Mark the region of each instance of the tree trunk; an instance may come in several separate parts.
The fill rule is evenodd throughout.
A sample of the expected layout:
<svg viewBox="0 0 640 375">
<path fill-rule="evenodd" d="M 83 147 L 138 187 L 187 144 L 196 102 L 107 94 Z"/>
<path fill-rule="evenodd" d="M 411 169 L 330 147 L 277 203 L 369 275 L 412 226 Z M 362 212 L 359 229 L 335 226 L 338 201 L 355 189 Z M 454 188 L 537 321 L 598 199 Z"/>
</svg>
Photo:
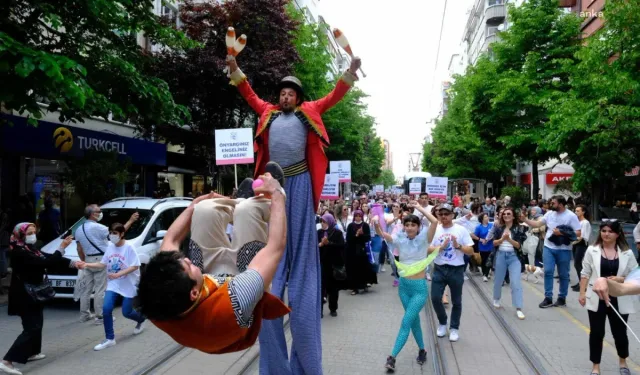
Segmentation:
<svg viewBox="0 0 640 375">
<path fill-rule="evenodd" d="M 532 161 L 532 170 L 531 174 L 532 182 L 531 195 L 530 199 L 536 199 L 538 198 L 539 190 L 539 181 L 538 164 L 538 160 L 539 159 L 535 158 Z"/>
<path fill-rule="evenodd" d="M 597 221 L 601 219 L 600 214 L 599 208 L 600 194 L 600 184 L 598 183 L 593 183 L 591 189 L 591 205 L 590 209 L 591 213 L 591 220 L 593 221 Z"/>
</svg>

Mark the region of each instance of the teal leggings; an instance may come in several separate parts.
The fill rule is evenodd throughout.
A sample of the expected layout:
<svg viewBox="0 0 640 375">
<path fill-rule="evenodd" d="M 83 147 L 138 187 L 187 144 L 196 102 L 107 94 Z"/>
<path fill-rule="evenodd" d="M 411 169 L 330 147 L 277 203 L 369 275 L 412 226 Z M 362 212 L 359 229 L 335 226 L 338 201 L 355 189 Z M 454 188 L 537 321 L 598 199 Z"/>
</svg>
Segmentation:
<svg viewBox="0 0 640 375">
<path fill-rule="evenodd" d="M 399 281 L 399 296 L 403 305 L 405 312 L 397 338 L 393 350 L 392 355 L 395 359 L 406 343 L 410 331 L 412 332 L 419 349 L 424 349 L 423 335 L 420 320 L 420 312 L 424 307 L 427 299 L 428 291 L 428 286 L 425 279 L 407 279 L 401 277 Z"/>
</svg>

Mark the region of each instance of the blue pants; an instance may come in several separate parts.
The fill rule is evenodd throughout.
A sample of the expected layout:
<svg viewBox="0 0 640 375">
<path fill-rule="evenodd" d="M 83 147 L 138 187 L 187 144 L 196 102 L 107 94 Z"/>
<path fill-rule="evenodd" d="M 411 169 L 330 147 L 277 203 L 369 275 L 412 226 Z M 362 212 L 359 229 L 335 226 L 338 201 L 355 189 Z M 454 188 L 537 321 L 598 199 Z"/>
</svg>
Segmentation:
<svg viewBox="0 0 640 375">
<path fill-rule="evenodd" d="M 442 297 L 446 286 L 449 286 L 451 294 L 451 300 L 453 305 L 451 313 L 450 329 L 459 329 L 462 307 L 462 290 L 464 282 L 464 265 L 456 266 L 442 265 L 436 265 L 432 279 L 432 291 L 431 300 L 440 325 L 446 325 L 448 317 L 444 305 L 442 301 Z"/>
<path fill-rule="evenodd" d="M 290 321 L 292 344 L 290 360 L 283 328 L 283 318 L 272 320 L 264 320 L 259 337 L 260 347 L 260 375 L 322 375 L 322 356 L 320 319 L 321 309 L 321 270 L 310 175 L 306 173 L 286 178 L 285 187 L 287 198 L 287 243 L 285 252 L 273 279 L 271 293 L 283 300 L 285 285 L 288 289 L 288 303 L 291 308 Z"/>
<path fill-rule="evenodd" d="M 382 250 L 382 246 L 383 240 L 381 236 L 375 236 L 371 237 L 371 248 L 373 255 L 374 259 L 374 263 L 371 265 L 373 270 L 373 272 L 378 273 L 379 271 L 380 265 L 379 261 L 380 257 L 380 254 Z"/>
<path fill-rule="evenodd" d="M 107 339 L 111 340 L 115 339 L 113 325 L 113 310 L 118 297 L 122 297 L 123 298 L 122 311 L 123 316 L 138 323 L 142 323 L 145 319 L 142 315 L 133 309 L 133 298 L 123 297 L 115 292 L 107 290 L 104 297 L 103 310 L 103 319 L 105 334 Z"/>
<path fill-rule="evenodd" d="M 423 333 L 421 328 L 420 313 L 424 307 L 427 299 L 428 291 L 427 283 L 425 279 L 412 279 L 400 278 L 398 291 L 400 299 L 405 310 L 405 312 L 397 338 L 391 355 L 395 358 L 400 352 L 408 340 L 409 332 L 412 332 L 419 349 L 424 349 Z"/>
<path fill-rule="evenodd" d="M 513 275 L 510 280 L 510 284 L 513 306 L 517 309 L 522 309 L 523 305 L 523 291 L 521 283 L 521 278 L 519 277 L 521 270 L 521 263 L 517 255 L 514 251 L 497 251 L 495 258 L 495 272 L 493 296 L 494 300 L 501 300 L 502 285 L 508 270 L 510 275 Z"/>
<path fill-rule="evenodd" d="M 558 298 L 566 298 L 568 291 L 570 276 L 570 267 L 572 254 L 571 250 L 566 250 L 552 249 L 545 246 L 543 252 L 544 280 L 545 298 L 553 298 L 554 274 L 555 268 L 557 264 L 560 283 Z"/>
</svg>

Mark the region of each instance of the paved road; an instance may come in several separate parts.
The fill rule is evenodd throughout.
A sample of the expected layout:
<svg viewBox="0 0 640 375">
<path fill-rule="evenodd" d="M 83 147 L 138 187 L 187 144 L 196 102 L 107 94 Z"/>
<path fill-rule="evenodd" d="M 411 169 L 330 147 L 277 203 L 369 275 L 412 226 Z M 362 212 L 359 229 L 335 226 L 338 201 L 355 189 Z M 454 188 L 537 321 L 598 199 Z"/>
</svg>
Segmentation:
<svg viewBox="0 0 640 375">
<path fill-rule="evenodd" d="M 135 374 L 175 348 L 175 343 L 166 335 L 150 324 L 141 336 L 132 337 L 134 323 L 124 319 L 118 310 L 115 314 L 118 318 L 115 324 L 118 346 L 96 353 L 91 348 L 104 337 L 103 327 L 78 322 L 77 304 L 64 301 L 54 303 L 46 309 L 43 352 L 48 355 L 48 359 L 19 367 L 29 374 L 67 374 L 90 368 L 92 372 L 110 374 Z M 351 296 L 346 292 L 341 292 L 338 318 L 327 316 L 322 320 L 323 346 L 323 365 L 325 374 L 382 374 L 385 359 L 392 348 L 403 313 L 395 288 L 391 287 L 391 279 L 388 273 L 379 276 L 380 284 L 374 286 L 368 294 Z M 537 305 L 542 299 L 542 284 L 523 282 L 526 320 L 518 320 L 511 305 L 509 288 L 504 286 L 500 312 L 522 340 L 536 355 L 549 374 L 576 375 L 588 374 L 590 369 L 588 358 L 588 321 L 586 311 L 577 304 L 577 293 L 570 292 L 567 308 L 538 309 Z M 465 284 L 460 342 L 450 343 L 446 338 L 438 339 L 451 374 L 530 374 L 525 363 L 495 320 L 491 312 L 471 285 Z M 259 344 L 245 352 L 216 356 L 208 355 L 188 349 L 183 350 L 155 370 L 156 374 L 168 375 L 189 373 L 226 374 L 234 375 L 248 367 L 247 374 L 258 374 L 256 363 L 251 361 L 259 351 Z M 397 360 L 397 374 L 433 374 L 432 358 L 422 367 L 416 364 L 417 347 L 411 336 Z M 7 316 L 5 306 L 0 308 L 0 354 L 5 352 L 21 329 L 19 319 Z M 612 338 L 608 332 L 602 363 L 603 373 L 618 374 L 617 361 Z M 640 345 L 630 336 L 631 358 L 637 361 L 630 366 L 633 372 L 640 375 Z M 478 276 L 471 276 L 480 283 L 481 291 L 491 298 L 493 283 L 483 283 Z M 421 316 L 426 343 L 431 333 L 424 312 Z M 636 315 L 630 318 L 630 326 L 640 332 L 640 318 Z"/>
</svg>

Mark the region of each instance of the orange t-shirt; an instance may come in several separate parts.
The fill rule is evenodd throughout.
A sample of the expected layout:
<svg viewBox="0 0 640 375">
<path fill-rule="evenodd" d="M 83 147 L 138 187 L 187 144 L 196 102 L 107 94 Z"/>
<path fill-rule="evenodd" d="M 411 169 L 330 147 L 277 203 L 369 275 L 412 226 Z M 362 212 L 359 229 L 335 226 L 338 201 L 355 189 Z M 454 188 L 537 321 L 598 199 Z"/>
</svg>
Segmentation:
<svg viewBox="0 0 640 375">
<path fill-rule="evenodd" d="M 221 354 L 239 351 L 249 348 L 254 344 L 260 331 L 262 319 L 275 319 L 288 314 L 291 310 L 279 299 L 271 294 L 266 292 L 253 310 L 253 324 L 248 328 L 241 328 L 237 322 L 228 292 L 228 281 L 220 286 L 212 277 L 204 276 L 201 301 L 194 309 L 178 319 L 161 321 L 152 320 L 153 324 L 168 334 L 179 344 L 211 354 Z"/>
</svg>

